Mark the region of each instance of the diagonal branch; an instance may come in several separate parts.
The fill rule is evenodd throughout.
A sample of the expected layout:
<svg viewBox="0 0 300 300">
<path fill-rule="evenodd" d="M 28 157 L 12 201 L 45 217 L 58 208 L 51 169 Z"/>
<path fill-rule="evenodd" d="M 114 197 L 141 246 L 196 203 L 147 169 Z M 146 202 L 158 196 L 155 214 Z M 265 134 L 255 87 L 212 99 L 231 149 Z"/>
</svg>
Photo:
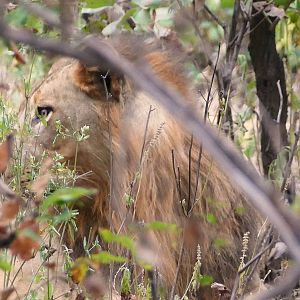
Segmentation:
<svg viewBox="0 0 300 300">
<path fill-rule="evenodd" d="M 58 54 L 67 55 L 81 60 L 86 63 L 93 64 L 101 64 L 105 63 L 112 68 L 123 73 L 129 78 L 134 81 L 137 86 L 152 96 L 155 100 L 161 104 L 188 129 L 192 132 L 195 138 L 202 142 L 203 146 L 212 156 L 226 174 L 245 192 L 253 206 L 257 208 L 263 215 L 268 216 L 270 220 L 277 228 L 282 238 L 288 246 L 291 254 L 296 261 L 297 265 L 300 266 L 300 226 L 297 218 L 288 211 L 278 200 L 279 196 L 245 161 L 237 150 L 230 146 L 224 138 L 219 136 L 215 130 L 205 124 L 203 120 L 199 120 L 195 113 L 183 105 L 182 96 L 166 86 L 159 80 L 158 80 L 150 69 L 141 65 L 134 65 L 111 49 L 108 43 L 95 37 L 90 37 L 83 39 L 82 44 L 86 47 L 84 51 L 79 47 L 69 45 L 63 42 L 59 42 L 38 38 L 31 33 L 12 29 L 0 20 L 0 35 L 7 39 L 28 44 L 40 50 L 46 50 Z"/>
</svg>

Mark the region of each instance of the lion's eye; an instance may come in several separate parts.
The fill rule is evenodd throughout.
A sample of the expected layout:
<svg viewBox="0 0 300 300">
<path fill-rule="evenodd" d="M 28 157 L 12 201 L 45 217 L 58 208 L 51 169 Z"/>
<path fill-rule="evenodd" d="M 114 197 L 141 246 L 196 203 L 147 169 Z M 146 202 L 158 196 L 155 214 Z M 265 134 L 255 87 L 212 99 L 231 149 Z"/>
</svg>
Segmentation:
<svg viewBox="0 0 300 300">
<path fill-rule="evenodd" d="M 46 118 L 52 111 L 53 113 L 53 111 L 52 107 L 48 106 L 44 106 L 46 107 L 37 107 L 37 115 L 38 117 L 42 117 Z"/>
</svg>

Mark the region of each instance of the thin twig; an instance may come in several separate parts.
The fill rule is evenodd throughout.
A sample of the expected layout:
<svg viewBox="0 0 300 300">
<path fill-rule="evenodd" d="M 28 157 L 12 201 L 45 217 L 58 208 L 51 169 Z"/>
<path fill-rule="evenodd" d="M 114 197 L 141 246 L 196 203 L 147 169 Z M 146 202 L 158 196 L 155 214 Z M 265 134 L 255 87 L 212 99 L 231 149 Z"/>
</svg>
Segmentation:
<svg viewBox="0 0 300 300">
<path fill-rule="evenodd" d="M 278 91 L 280 96 L 280 104 L 277 117 L 277 123 L 280 124 L 281 117 L 283 105 L 283 96 L 281 87 L 280 82 L 280 80 L 278 80 L 276 84 L 277 84 Z"/>
<path fill-rule="evenodd" d="M 170 300 L 172 300 L 174 299 L 176 286 L 178 280 L 180 268 L 182 260 L 184 248 L 184 237 L 182 238 L 182 242 L 181 244 L 179 256 L 177 266 L 176 272 L 174 280 L 171 291 L 170 296 Z"/>
<path fill-rule="evenodd" d="M 287 181 L 289 177 L 290 176 L 292 163 L 297 150 L 299 140 L 300 136 L 300 123 L 299 123 L 297 131 L 295 134 L 295 140 L 290 154 L 289 159 L 285 167 L 282 184 L 281 185 L 280 191 L 282 192 L 285 190 Z"/>
<path fill-rule="evenodd" d="M 187 212 L 189 212 L 191 208 L 191 193 L 192 175 L 192 157 L 193 139 L 193 135 L 191 135 L 191 139 L 190 144 L 188 156 L 188 199 L 186 209 Z"/>
<path fill-rule="evenodd" d="M 181 201 L 182 199 L 181 194 L 181 190 L 180 179 L 179 166 L 178 169 L 178 175 L 176 171 L 175 160 L 175 156 L 173 148 L 171 152 L 172 160 L 172 164 L 173 172 L 175 179 L 176 184 L 178 193 L 179 195 L 179 200 Z"/>
<path fill-rule="evenodd" d="M 223 28 L 224 32 L 224 36 L 228 35 L 227 34 L 227 25 L 218 18 L 209 8 L 205 3 L 204 5 L 204 9 L 213 20 L 219 25 Z"/>
<path fill-rule="evenodd" d="M 150 105 L 149 110 L 147 117 L 145 128 L 143 140 L 142 149 L 141 148 L 140 163 L 139 161 L 140 166 L 141 166 L 143 158 L 145 145 L 146 144 L 146 140 L 149 124 L 151 113 L 156 109 L 151 107 L 153 106 Z"/>
</svg>

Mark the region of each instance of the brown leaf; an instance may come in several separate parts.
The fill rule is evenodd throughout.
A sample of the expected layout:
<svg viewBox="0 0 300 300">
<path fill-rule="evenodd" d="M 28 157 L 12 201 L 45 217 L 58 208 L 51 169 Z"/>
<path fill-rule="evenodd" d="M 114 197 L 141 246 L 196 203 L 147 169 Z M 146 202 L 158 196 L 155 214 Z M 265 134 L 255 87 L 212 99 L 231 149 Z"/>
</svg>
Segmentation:
<svg viewBox="0 0 300 300">
<path fill-rule="evenodd" d="M 11 199 L 12 197 L 13 199 L 17 198 L 17 195 L 8 187 L 6 183 L 4 183 L 0 178 L 0 194 L 2 194 L 2 195 Z"/>
<path fill-rule="evenodd" d="M 83 292 L 79 294 L 78 294 L 75 299 L 76 300 L 85 300 L 86 298 Z"/>
<path fill-rule="evenodd" d="M 0 300 L 7 300 L 10 296 L 15 290 L 15 288 L 13 287 L 9 287 L 4 289 L 3 289 L 0 294 Z"/>
<path fill-rule="evenodd" d="M 80 258 L 76 260 L 71 269 L 71 278 L 73 282 L 77 284 L 83 281 L 84 280 L 88 270 L 88 265 L 85 259 L 84 258 Z"/>
<path fill-rule="evenodd" d="M 19 229 L 19 230 L 23 230 L 28 229 L 32 231 L 33 233 L 38 234 L 39 234 L 39 226 L 35 219 L 31 218 L 30 218 L 26 220 L 20 224 Z"/>
<path fill-rule="evenodd" d="M 33 258 L 33 250 L 38 250 L 39 248 L 39 243 L 36 241 L 35 241 L 29 237 L 23 236 L 19 236 L 11 243 L 10 248 L 10 249 L 13 255 L 18 255 L 21 259 L 26 260 Z"/>
<path fill-rule="evenodd" d="M 6 171 L 8 164 L 10 158 L 12 153 L 13 137 L 13 135 L 11 134 L 6 137 L 6 141 L 1 144 L 0 147 L 0 173 L 2 174 Z"/>
<path fill-rule="evenodd" d="M 0 90 L 3 90 L 8 91 L 10 88 L 9 84 L 8 84 L 4 82 L 0 82 Z"/>
<path fill-rule="evenodd" d="M 2 235 L 6 235 L 8 231 L 8 226 L 9 225 L 0 223 L 0 237 Z"/>
<path fill-rule="evenodd" d="M 26 61 L 24 57 L 20 52 L 15 43 L 11 42 L 10 45 L 11 49 L 14 53 L 14 56 L 19 64 L 26 64 Z"/>
<path fill-rule="evenodd" d="M 44 265 L 45 267 L 51 270 L 55 270 L 56 266 L 56 263 L 54 262 L 46 262 Z"/>
<path fill-rule="evenodd" d="M 103 278 L 99 271 L 87 277 L 84 281 L 84 285 L 88 294 L 93 298 L 97 299 L 101 299 L 105 294 L 106 290 L 106 286 L 103 280 Z"/>
<path fill-rule="evenodd" d="M 14 219 L 17 215 L 19 211 L 20 207 L 20 202 L 17 200 L 7 200 L 9 201 L 5 201 L 2 206 L 0 212 L 1 212 L 1 216 L 0 219 L 3 220 L 10 220 Z"/>
<path fill-rule="evenodd" d="M 45 190 L 51 178 L 51 174 L 47 173 L 46 174 L 38 176 L 36 180 L 33 183 L 31 187 L 32 193 L 33 191 L 36 195 L 36 197 L 37 201 L 41 201 L 44 195 Z"/>
<path fill-rule="evenodd" d="M 190 219 L 187 223 L 184 229 L 184 240 L 186 244 L 190 247 L 195 247 L 201 237 L 201 229 L 203 226 L 201 228 L 201 225 L 198 220 L 194 219 Z"/>
<path fill-rule="evenodd" d="M 34 219 L 28 219 L 23 222 L 19 227 L 19 231 L 18 235 L 15 240 L 11 243 L 10 248 L 11 251 L 13 255 L 18 255 L 21 259 L 26 260 L 30 260 L 33 256 L 33 250 L 38 250 L 40 246 L 39 242 L 35 240 L 31 237 L 25 234 L 26 230 L 30 230 L 35 234 L 39 234 L 39 226 Z"/>
</svg>

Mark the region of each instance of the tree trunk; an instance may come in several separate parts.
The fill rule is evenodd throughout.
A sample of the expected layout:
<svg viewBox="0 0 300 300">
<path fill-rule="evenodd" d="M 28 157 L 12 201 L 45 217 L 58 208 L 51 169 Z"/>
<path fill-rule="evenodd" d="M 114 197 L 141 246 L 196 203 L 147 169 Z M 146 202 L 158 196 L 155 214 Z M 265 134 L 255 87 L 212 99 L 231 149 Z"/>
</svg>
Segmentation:
<svg viewBox="0 0 300 300">
<path fill-rule="evenodd" d="M 283 63 L 276 50 L 275 33 L 275 26 L 271 25 L 270 20 L 262 13 L 258 13 L 253 7 L 253 14 L 250 26 L 250 39 L 249 50 L 256 77 L 256 82 L 257 94 L 260 102 L 261 122 L 261 148 L 264 173 L 266 176 L 269 170 L 269 166 L 276 157 L 283 146 L 287 145 L 287 132 L 286 128 L 287 114 L 287 104 L 288 102 L 286 88 L 285 76 Z"/>
</svg>

